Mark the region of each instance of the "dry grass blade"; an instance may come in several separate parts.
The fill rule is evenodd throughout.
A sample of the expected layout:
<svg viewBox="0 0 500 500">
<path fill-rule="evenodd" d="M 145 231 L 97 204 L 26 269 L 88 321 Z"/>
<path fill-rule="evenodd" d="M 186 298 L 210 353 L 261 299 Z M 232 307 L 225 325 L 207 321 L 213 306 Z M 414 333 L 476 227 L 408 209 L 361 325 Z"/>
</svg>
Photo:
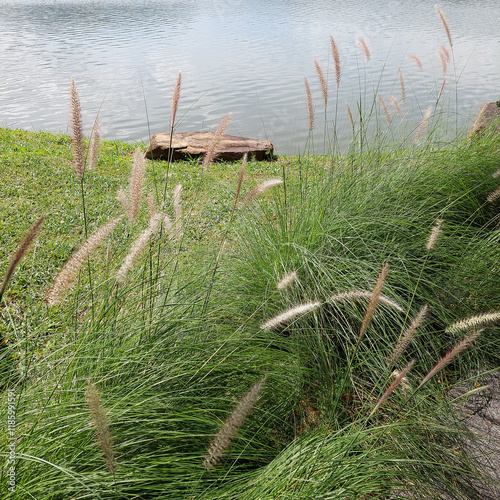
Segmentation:
<svg viewBox="0 0 500 500">
<path fill-rule="evenodd" d="M 314 108 L 312 96 L 309 84 L 307 78 L 304 78 L 304 82 L 305 86 L 307 102 L 308 114 L 308 121 L 309 131 L 311 131 L 314 127 Z"/>
<path fill-rule="evenodd" d="M 420 384 L 419 387 L 424 384 L 437 373 L 450 363 L 463 351 L 480 335 L 481 330 L 473 332 L 467 336 L 452 349 L 440 359 L 436 365 L 432 368 L 424 378 Z"/>
<path fill-rule="evenodd" d="M 424 305 L 419 312 L 403 336 L 396 345 L 388 359 L 388 365 L 391 366 L 395 365 L 403 353 L 411 343 L 415 335 L 417 330 L 422 323 L 427 313 L 428 307 L 427 305 Z"/>
<path fill-rule="evenodd" d="M 322 91 L 322 95 L 325 108 L 327 107 L 328 97 L 328 87 L 327 83 L 326 78 L 322 69 L 317 61 L 315 60 L 314 62 L 316 70 L 321 87 Z"/>
<path fill-rule="evenodd" d="M 48 295 L 48 301 L 49 305 L 54 305 L 60 301 L 64 292 L 73 282 L 84 261 L 90 254 L 101 242 L 105 238 L 113 231 L 121 219 L 121 216 L 111 220 L 91 235 L 75 254 L 71 257 L 57 277 L 53 286 Z"/>
<path fill-rule="evenodd" d="M 339 52 L 337 45 L 333 37 L 331 35 L 330 37 L 332 56 L 334 61 L 335 71 L 336 81 L 337 87 L 338 87 L 340 83 L 341 73 L 341 68 Z"/>
<path fill-rule="evenodd" d="M 97 440 L 105 458 L 106 465 L 110 473 L 114 474 L 116 470 L 116 465 L 114 460 L 113 441 L 109 428 L 105 412 L 100 403 L 100 396 L 94 384 L 89 380 L 87 383 L 86 394 L 87 402 L 92 418 L 96 433 Z"/>
<path fill-rule="evenodd" d="M 372 319 L 375 310 L 378 304 L 382 290 L 384 284 L 389 270 L 389 263 L 385 262 L 381 271 L 378 276 L 377 281 L 374 288 L 372 292 L 372 296 L 366 310 L 361 327 L 359 333 L 357 343 L 358 345 L 361 340 L 364 334 Z"/>
<path fill-rule="evenodd" d="M 81 180 L 83 178 L 85 166 L 83 138 L 83 130 L 82 123 L 80 102 L 74 79 L 71 79 L 70 94 L 70 117 L 71 139 L 73 158 L 73 168 L 77 177 Z"/>
<path fill-rule="evenodd" d="M 248 415 L 254 407 L 265 385 L 268 376 L 266 376 L 253 386 L 249 392 L 242 398 L 235 409 L 226 421 L 211 443 L 208 449 L 208 454 L 203 461 L 204 468 L 208 471 L 212 471 L 230 445 L 236 434 L 243 424 Z"/>
<path fill-rule="evenodd" d="M 5 273 L 0 290 L 0 302 L 4 294 L 8 284 L 16 268 L 37 236 L 41 226 L 46 216 L 42 216 L 37 220 L 26 234 L 17 248 Z"/>
<path fill-rule="evenodd" d="M 209 167 L 215 159 L 219 144 L 224 133 L 229 123 L 231 118 L 231 114 L 226 114 L 222 119 L 214 134 L 213 140 L 208 147 L 203 159 L 202 166 L 202 170 L 204 171 L 209 168 Z"/>
<path fill-rule="evenodd" d="M 261 183 L 254 188 L 247 194 L 243 200 L 243 205 L 246 205 L 252 201 L 260 194 L 264 192 L 272 187 L 282 184 L 283 181 L 280 179 L 271 179 Z"/>
<path fill-rule="evenodd" d="M 287 323 L 298 316 L 301 316 L 315 310 L 321 306 L 321 302 L 310 302 L 292 308 L 268 320 L 268 321 L 261 325 L 261 330 L 272 330 L 279 326 Z"/>
<path fill-rule="evenodd" d="M 436 3 L 435 8 L 435 9 L 442 23 L 447 36 L 450 47 L 454 46 L 453 45 L 450 30 L 447 22 L 442 11 L 440 9 L 438 5 Z"/>
</svg>

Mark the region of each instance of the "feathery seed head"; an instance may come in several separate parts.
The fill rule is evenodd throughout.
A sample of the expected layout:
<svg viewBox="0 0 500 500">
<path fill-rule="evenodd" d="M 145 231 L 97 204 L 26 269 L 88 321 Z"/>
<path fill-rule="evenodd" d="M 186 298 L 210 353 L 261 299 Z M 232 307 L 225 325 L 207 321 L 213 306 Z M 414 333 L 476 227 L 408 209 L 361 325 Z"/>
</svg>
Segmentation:
<svg viewBox="0 0 500 500">
<path fill-rule="evenodd" d="M 98 116 L 97 116 L 94 123 L 92 130 L 90 141 L 89 150 L 88 169 L 93 170 L 97 166 L 98 158 L 100 150 L 100 140 L 99 131 Z"/>
<path fill-rule="evenodd" d="M 398 76 L 400 84 L 401 92 L 401 98 L 403 102 L 403 104 L 406 100 L 406 93 L 405 84 L 401 68 L 399 68 L 398 71 Z"/>
<path fill-rule="evenodd" d="M 324 105 L 326 109 L 327 106 L 328 98 L 328 88 L 326 78 L 323 71 L 320 66 L 318 62 L 315 60 L 314 62 L 319 81 L 321 86 Z"/>
<path fill-rule="evenodd" d="M 380 93 L 378 93 L 377 96 L 380 102 L 382 108 L 385 114 L 387 120 L 390 124 L 392 121 L 392 117 L 390 113 L 387 105 L 385 101 Z"/>
<path fill-rule="evenodd" d="M 424 378 L 420 384 L 419 387 L 426 383 L 428 380 L 450 363 L 463 351 L 481 334 L 481 330 L 477 331 L 474 331 L 467 336 L 452 349 L 440 359 L 436 365 L 432 368 Z"/>
<path fill-rule="evenodd" d="M 242 398 L 232 413 L 228 418 L 211 443 L 207 451 L 208 455 L 204 457 L 203 464 L 207 471 L 212 471 L 230 445 L 237 432 L 244 422 L 248 415 L 254 407 L 266 383 L 267 375 L 251 388 L 249 392 Z"/>
<path fill-rule="evenodd" d="M 348 114 L 351 124 L 351 125 L 354 129 L 354 121 L 352 112 L 350 107 L 348 103 L 346 103 L 347 110 Z"/>
<path fill-rule="evenodd" d="M 438 239 L 442 232 L 442 228 L 443 220 L 441 219 L 437 219 L 430 233 L 428 240 L 426 244 L 426 249 L 428 250 L 432 250 L 435 246 Z"/>
<path fill-rule="evenodd" d="M 138 216 L 142 194 L 142 187 L 145 175 L 145 162 L 144 155 L 140 148 L 137 148 L 133 156 L 133 165 L 130 177 L 130 196 L 128 217 L 131 222 L 135 222 Z"/>
<path fill-rule="evenodd" d="M 421 139 L 427 128 L 429 120 L 431 116 L 432 112 L 432 106 L 429 106 L 426 111 L 424 115 L 423 119 L 416 132 L 414 142 L 417 142 Z"/>
<path fill-rule="evenodd" d="M 308 120 L 309 130 L 311 131 L 314 127 L 314 108 L 312 96 L 309 84 L 307 78 L 304 77 L 304 81 L 306 93 L 307 102 L 308 114 Z"/>
<path fill-rule="evenodd" d="M 280 179 L 271 179 L 261 183 L 251 190 L 244 198 L 243 202 L 244 206 L 254 200 L 257 196 L 272 187 L 282 184 L 283 181 Z"/>
<path fill-rule="evenodd" d="M 455 333 L 460 331 L 474 328 L 490 323 L 495 322 L 500 320 L 500 311 L 495 311 L 497 312 L 485 313 L 464 319 L 454 323 L 447 328 L 446 328 L 445 332 L 450 333 Z"/>
<path fill-rule="evenodd" d="M 10 263 L 5 273 L 0 290 L 0 302 L 2 298 L 9 282 L 16 268 L 37 236 L 41 226 L 46 216 L 42 216 L 37 220 L 26 234 L 13 255 Z"/>
<path fill-rule="evenodd" d="M 363 52 L 366 61 L 369 61 L 371 57 L 371 53 L 368 41 L 362 38 L 360 38 L 356 43 L 361 49 Z"/>
<path fill-rule="evenodd" d="M 73 167 L 76 175 L 81 181 L 83 178 L 85 166 L 83 139 L 83 128 L 82 123 L 80 102 L 74 79 L 71 79 L 70 94 L 70 117 L 71 139 L 73 158 Z"/>
<path fill-rule="evenodd" d="M 493 191 L 487 196 L 487 200 L 491 203 L 493 203 L 496 199 L 500 197 L 500 188 L 498 188 Z"/>
<path fill-rule="evenodd" d="M 105 412 L 100 403 L 100 396 L 95 385 L 88 379 L 86 391 L 87 403 L 89 408 L 94 426 L 96 431 L 96 436 L 100 447 L 104 455 L 106 465 L 110 473 L 114 474 L 116 470 L 116 465 L 114 461 L 113 441 L 109 428 Z"/>
<path fill-rule="evenodd" d="M 371 321 L 375 310 L 379 301 L 383 286 L 385 282 L 389 269 L 389 263 L 386 261 L 383 266 L 382 270 L 379 274 L 368 305 L 365 313 L 361 327 L 359 333 L 357 342 L 359 343 Z"/>
<path fill-rule="evenodd" d="M 417 330 L 422 323 L 427 313 L 428 307 L 427 305 L 424 305 L 419 312 L 403 336 L 396 345 L 388 359 L 388 365 L 391 366 L 395 365 L 403 353 L 407 348 L 410 344 L 415 335 Z"/>
<path fill-rule="evenodd" d="M 277 289 L 282 290 L 284 290 L 290 286 L 296 281 L 297 281 L 298 277 L 296 272 L 291 272 L 282 278 L 277 284 Z"/>
<path fill-rule="evenodd" d="M 360 298 L 365 299 L 371 300 L 373 297 L 373 291 L 350 291 L 348 292 L 343 292 L 330 297 L 327 302 L 343 302 L 356 300 Z M 396 310 L 400 312 L 404 312 L 403 308 L 383 294 L 380 294 L 378 300 L 379 304 L 383 304 Z"/>
<path fill-rule="evenodd" d="M 423 65 L 421 61 L 416 55 L 410 54 L 409 53 L 408 58 L 411 60 L 415 62 L 420 70 L 424 69 L 423 68 Z"/>
<path fill-rule="evenodd" d="M 447 22 L 442 11 L 440 9 L 438 5 L 436 3 L 435 8 L 435 9 L 442 23 L 444 29 L 446 33 L 450 47 L 454 46 L 453 45 L 450 30 Z"/>
<path fill-rule="evenodd" d="M 337 87 L 338 87 L 340 83 L 341 71 L 341 67 L 339 53 L 337 45 L 333 37 L 331 35 L 330 38 L 332 55 L 334 62 L 335 68 L 335 72 Z"/>
<path fill-rule="evenodd" d="M 224 133 L 229 123 L 231 118 L 231 114 L 229 113 L 223 117 L 214 134 L 212 141 L 206 151 L 202 164 L 202 170 L 204 171 L 211 165 L 215 158 L 219 144 Z"/>
<path fill-rule="evenodd" d="M 397 116 L 402 116 L 402 110 L 396 98 L 392 95 L 391 94 L 390 99 L 391 101 L 396 110 L 396 113 L 399 115 Z"/>
<path fill-rule="evenodd" d="M 172 134 L 173 130 L 175 123 L 175 119 L 179 101 L 180 96 L 181 80 L 181 73 L 179 70 L 179 72 L 174 90 L 172 98 L 171 111 L 171 115 L 170 128 Z"/>
<path fill-rule="evenodd" d="M 150 219 L 150 223 L 147 229 L 144 230 L 136 239 L 133 243 L 129 252 L 125 258 L 123 263 L 116 275 L 116 279 L 119 283 L 123 284 L 129 271 L 136 260 L 149 241 L 151 237 L 158 228 L 159 225 L 166 215 L 157 213 Z"/>
<path fill-rule="evenodd" d="M 90 236 L 75 254 L 71 257 L 57 277 L 53 286 L 48 295 L 48 301 L 49 305 L 54 305 L 61 301 L 64 292 L 73 282 L 84 261 L 91 253 L 115 228 L 121 219 L 121 216 L 113 219 L 97 230 L 94 234 Z"/>
<path fill-rule="evenodd" d="M 308 313 L 315 310 L 321 306 L 321 302 L 310 302 L 292 308 L 270 319 L 260 326 L 262 330 L 272 330 L 277 327 L 284 324 L 297 317 Z"/>
</svg>

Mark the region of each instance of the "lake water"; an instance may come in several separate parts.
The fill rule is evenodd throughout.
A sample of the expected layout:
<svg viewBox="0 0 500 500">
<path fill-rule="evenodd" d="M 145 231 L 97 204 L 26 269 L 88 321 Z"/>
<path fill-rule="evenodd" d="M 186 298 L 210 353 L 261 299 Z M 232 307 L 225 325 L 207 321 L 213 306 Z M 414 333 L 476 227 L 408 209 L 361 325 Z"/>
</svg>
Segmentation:
<svg viewBox="0 0 500 500">
<path fill-rule="evenodd" d="M 338 144 L 344 148 L 353 135 L 346 107 L 348 103 L 359 126 L 358 106 L 377 123 L 377 131 L 388 138 L 413 135 L 427 108 L 432 105 L 431 129 L 439 115 L 441 134 L 469 127 L 481 103 L 500 99 L 500 2 L 496 0 L 450 0 L 439 3 L 448 23 L 453 44 L 452 58 L 447 66 L 446 82 L 437 107 L 436 102 L 443 80 L 443 67 L 437 51 L 442 44 L 450 49 L 446 33 L 434 7 L 434 0 L 154 0 L 0 0 L 0 126 L 32 130 L 67 131 L 69 83 L 74 76 L 81 100 L 86 132 L 99 111 L 101 134 L 104 138 L 146 142 L 152 133 L 169 130 L 171 94 L 179 71 L 183 72 L 177 131 L 213 130 L 223 115 L 233 113 L 228 133 L 272 140 L 279 154 L 294 154 L 304 149 L 308 133 L 308 113 L 303 77 L 309 80 L 315 108 L 315 128 L 308 146 L 321 153 L 336 122 Z M 340 51 L 341 79 L 337 89 L 329 36 L 333 36 Z M 326 114 L 315 66 L 316 59 L 327 77 L 329 93 Z M 371 57 L 367 62 L 357 41 L 362 38 L 369 43 Z M 393 123 L 389 125 L 377 94 L 385 100 Z M 398 69 L 403 75 L 407 97 L 403 104 Z M 394 100 L 401 106 L 402 117 L 396 115 Z M 422 70 L 410 56 L 417 56 L 422 64 Z"/>
</svg>

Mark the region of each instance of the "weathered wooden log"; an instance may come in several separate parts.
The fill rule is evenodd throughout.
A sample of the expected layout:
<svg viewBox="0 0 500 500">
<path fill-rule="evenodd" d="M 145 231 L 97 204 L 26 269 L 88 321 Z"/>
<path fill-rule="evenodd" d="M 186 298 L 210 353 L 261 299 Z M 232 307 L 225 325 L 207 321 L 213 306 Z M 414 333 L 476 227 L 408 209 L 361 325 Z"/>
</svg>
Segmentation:
<svg viewBox="0 0 500 500">
<path fill-rule="evenodd" d="M 500 101 L 484 104 L 479 111 L 469 134 L 469 136 L 476 135 L 481 133 L 495 124 L 499 133 L 500 131 Z"/>
<path fill-rule="evenodd" d="M 201 157 L 206 153 L 207 149 L 213 141 L 214 137 L 214 132 L 194 132 L 190 133 L 174 133 L 170 142 L 170 133 L 160 133 L 154 134 L 145 155 L 146 159 L 177 160 L 184 160 Z M 215 160 L 230 161 L 240 160 L 246 152 L 249 159 L 259 160 L 268 160 L 273 158 L 273 145 L 270 141 L 227 135 L 223 135 L 218 143 Z"/>
</svg>

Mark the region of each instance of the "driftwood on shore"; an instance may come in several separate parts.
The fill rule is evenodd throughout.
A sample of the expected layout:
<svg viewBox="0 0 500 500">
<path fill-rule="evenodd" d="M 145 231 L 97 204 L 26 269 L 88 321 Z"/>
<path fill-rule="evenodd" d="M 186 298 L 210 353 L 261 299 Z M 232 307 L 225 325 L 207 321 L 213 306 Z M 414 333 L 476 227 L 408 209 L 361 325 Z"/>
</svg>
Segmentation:
<svg viewBox="0 0 500 500">
<path fill-rule="evenodd" d="M 169 133 L 160 133 L 154 134 L 145 155 L 147 159 L 157 159 L 174 161 L 202 157 L 214 140 L 214 132 L 191 132 L 189 133 L 176 133 L 172 135 L 172 141 Z M 230 161 L 239 160 L 247 153 L 248 157 L 258 161 L 272 159 L 273 155 L 273 144 L 269 141 L 229 135 L 223 135 L 217 145 L 217 152 L 215 160 Z"/>
</svg>

